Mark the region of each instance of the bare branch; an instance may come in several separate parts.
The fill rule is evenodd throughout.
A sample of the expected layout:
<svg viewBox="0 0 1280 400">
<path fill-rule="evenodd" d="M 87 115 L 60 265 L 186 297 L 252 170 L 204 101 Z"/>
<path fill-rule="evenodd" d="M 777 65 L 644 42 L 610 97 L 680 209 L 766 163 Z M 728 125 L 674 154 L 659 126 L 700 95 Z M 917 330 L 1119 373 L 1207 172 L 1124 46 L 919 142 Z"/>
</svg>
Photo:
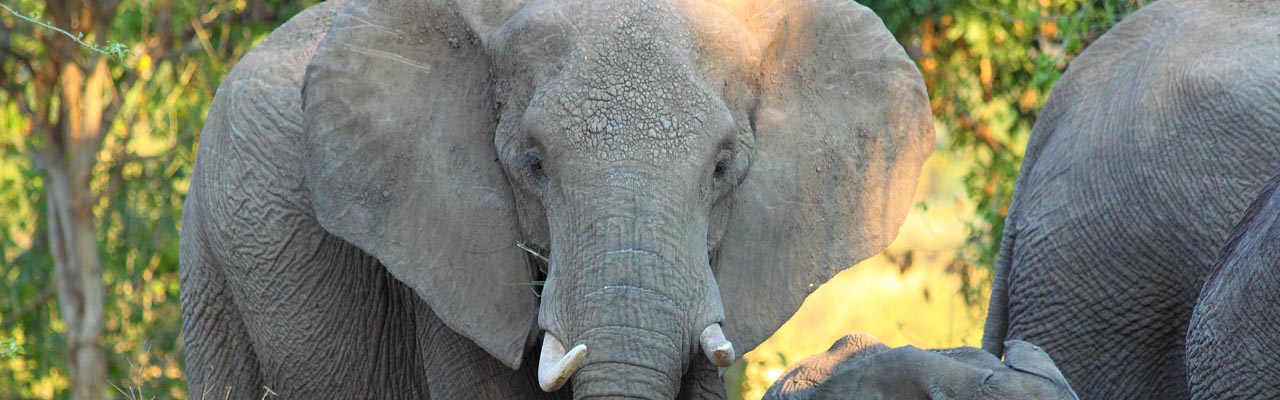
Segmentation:
<svg viewBox="0 0 1280 400">
<path fill-rule="evenodd" d="M 27 314 L 36 310 L 47 304 L 55 292 L 55 287 L 52 285 L 46 285 L 35 297 L 29 301 L 21 308 L 15 311 L 0 323 L 0 329 L 7 329 L 14 325 L 23 317 Z"/>
<path fill-rule="evenodd" d="M 73 34 L 43 21 L 24 15 L 1 3 L 0 7 L 16 17 L 64 35 L 82 46 L 98 53 L 118 58 L 122 58 L 129 53 L 128 47 L 120 42 L 114 41 L 109 41 L 106 46 L 101 46 L 96 43 L 87 42 L 83 40 L 84 33 Z"/>
</svg>

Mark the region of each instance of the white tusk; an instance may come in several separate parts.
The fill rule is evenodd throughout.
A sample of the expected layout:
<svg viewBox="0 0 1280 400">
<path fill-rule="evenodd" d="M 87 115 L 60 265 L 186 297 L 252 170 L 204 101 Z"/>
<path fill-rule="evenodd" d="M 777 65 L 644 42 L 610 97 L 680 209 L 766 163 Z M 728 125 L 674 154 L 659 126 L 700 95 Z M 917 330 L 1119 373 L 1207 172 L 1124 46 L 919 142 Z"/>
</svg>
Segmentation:
<svg viewBox="0 0 1280 400">
<path fill-rule="evenodd" d="M 553 392 L 561 388 L 573 374 L 585 356 L 586 345 L 577 345 L 566 354 L 564 346 L 561 342 L 548 332 L 544 334 L 543 346 L 541 351 L 538 372 L 538 382 L 542 390 L 546 392 Z"/>
<path fill-rule="evenodd" d="M 713 323 L 704 329 L 700 336 L 700 341 L 704 353 L 706 357 L 719 367 L 726 368 L 733 362 L 735 357 L 733 345 L 726 339 L 719 323 Z"/>
</svg>

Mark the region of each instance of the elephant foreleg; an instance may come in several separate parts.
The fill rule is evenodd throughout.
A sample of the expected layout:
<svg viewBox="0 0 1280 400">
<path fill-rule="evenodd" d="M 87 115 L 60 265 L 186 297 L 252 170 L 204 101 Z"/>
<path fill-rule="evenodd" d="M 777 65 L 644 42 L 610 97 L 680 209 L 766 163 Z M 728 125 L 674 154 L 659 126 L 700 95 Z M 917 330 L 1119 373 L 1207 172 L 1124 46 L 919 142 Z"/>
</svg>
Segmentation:
<svg viewBox="0 0 1280 400">
<path fill-rule="evenodd" d="M 260 374 L 259 364 L 243 320 L 232 299 L 221 272 L 184 238 L 181 253 L 182 261 L 180 290 L 186 355 L 186 368 L 189 390 L 193 398 L 241 398 L 256 397 L 264 391 L 263 380 Z"/>
<path fill-rule="evenodd" d="M 458 398 L 513 399 L 571 399 L 567 389 L 553 394 L 545 393 L 539 389 L 536 376 L 537 356 L 540 352 L 536 347 L 529 350 L 519 370 L 513 370 L 490 355 L 469 339 L 448 328 L 431 310 L 426 304 L 419 304 L 416 319 L 418 323 L 417 340 L 422 355 L 428 390 L 433 398 L 449 399 Z"/>
</svg>

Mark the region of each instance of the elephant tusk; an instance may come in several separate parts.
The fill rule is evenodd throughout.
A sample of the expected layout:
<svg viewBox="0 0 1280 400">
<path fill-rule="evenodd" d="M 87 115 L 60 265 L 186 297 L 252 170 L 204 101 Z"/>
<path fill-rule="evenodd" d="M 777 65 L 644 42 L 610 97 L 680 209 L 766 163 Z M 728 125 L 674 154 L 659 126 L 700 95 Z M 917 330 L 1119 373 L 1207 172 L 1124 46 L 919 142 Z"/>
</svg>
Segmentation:
<svg viewBox="0 0 1280 400">
<path fill-rule="evenodd" d="M 541 389 L 547 392 L 554 392 L 563 386 L 573 374 L 585 356 L 586 346 L 579 344 L 566 353 L 564 346 L 561 342 L 548 332 L 544 334 L 543 346 L 541 351 L 538 372 L 538 382 Z"/>
<path fill-rule="evenodd" d="M 706 357 L 719 367 L 726 368 L 734 361 L 735 356 L 733 346 L 725 337 L 721 327 L 719 323 L 713 323 L 704 329 L 700 336 L 700 340 L 703 351 Z"/>
</svg>

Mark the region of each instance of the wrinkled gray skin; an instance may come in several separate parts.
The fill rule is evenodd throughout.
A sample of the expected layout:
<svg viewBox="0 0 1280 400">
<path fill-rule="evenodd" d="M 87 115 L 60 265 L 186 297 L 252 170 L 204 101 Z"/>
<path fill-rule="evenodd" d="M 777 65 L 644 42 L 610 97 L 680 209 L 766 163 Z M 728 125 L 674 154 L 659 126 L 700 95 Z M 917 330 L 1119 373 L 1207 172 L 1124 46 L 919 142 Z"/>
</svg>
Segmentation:
<svg viewBox="0 0 1280 400">
<path fill-rule="evenodd" d="M 1075 60 L 1055 87 L 1032 132 L 1007 219 L 982 347 L 998 355 L 1008 339 L 1024 340 L 1042 346 L 1085 399 L 1175 399 L 1188 397 L 1183 341 L 1199 290 L 1228 234 L 1271 172 L 1280 166 L 1280 3 L 1273 1 L 1223 1 L 1167 0 L 1151 3 L 1112 28 Z"/>
<path fill-rule="evenodd" d="M 1207 278 L 1193 313 L 1187 339 L 1187 360 L 1190 393 L 1193 399 L 1280 399 L 1280 323 L 1280 174 L 1272 176 L 1263 191 L 1250 207 L 1234 230 L 1211 274 Z"/>
<path fill-rule="evenodd" d="M 969 347 L 938 350 L 923 350 L 910 346 L 890 349 L 868 334 L 850 334 L 837 341 L 827 352 L 809 357 L 791 367 L 765 394 L 764 400 L 883 399 L 1008 399 L 1073 400 L 1077 398 L 1050 358 L 1040 348 L 1022 341 L 1008 341 L 1004 362 L 983 350 Z"/>
<path fill-rule="evenodd" d="M 895 236 L 910 204 L 921 164 L 935 144 L 927 97 L 918 70 L 872 12 L 846 0 L 483 2 L 355 0 L 317 5 L 283 26 L 240 61 L 219 89 L 203 132 L 183 222 L 180 273 L 191 397 L 230 391 L 233 397 L 258 397 L 266 386 L 284 398 L 526 398 L 542 395 L 534 379 L 544 333 L 570 346 L 587 345 L 585 359 L 558 397 L 723 398 L 724 386 L 700 345 L 699 332 L 717 322 L 740 354 L 753 348 L 791 315 L 809 292 L 840 270 L 878 252 Z M 522 241 L 548 255 L 545 267 L 514 246 Z M 546 280 L 539 298 L 528 282 Z"/>
</svg>

